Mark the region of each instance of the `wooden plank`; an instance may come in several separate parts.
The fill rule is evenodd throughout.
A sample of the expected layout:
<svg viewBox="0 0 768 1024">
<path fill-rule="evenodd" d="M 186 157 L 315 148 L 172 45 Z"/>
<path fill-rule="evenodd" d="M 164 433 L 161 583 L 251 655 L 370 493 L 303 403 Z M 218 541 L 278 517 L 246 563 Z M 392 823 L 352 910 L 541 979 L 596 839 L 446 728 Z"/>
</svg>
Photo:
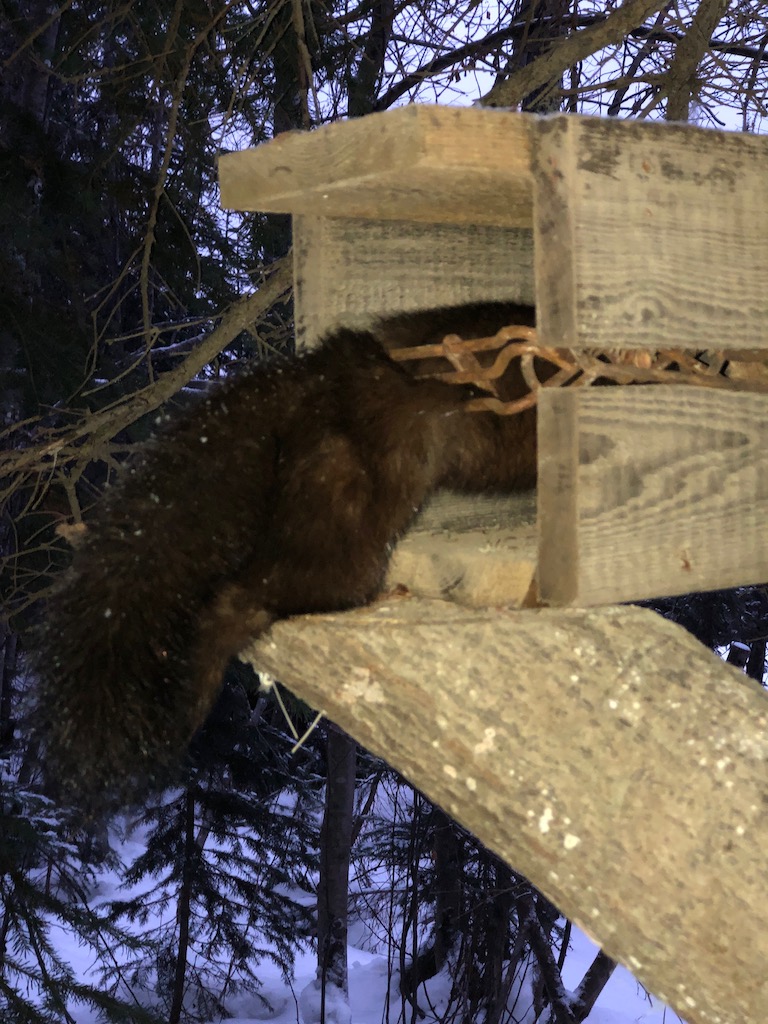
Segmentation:
<svg viewBox="0 0 768 1024">
<path fill-rule="evenodd" d="M 560 390 L 541 394 L 539 406 L 539 588 L 544 603 L 585 605 L 640 599 L 764 582 L 768 577 L 768 396 L 745 393 L 723 393 L 683 387 L 650 386 Z"/>
<path fill-rule="evenodd" d="M 254 149 L 222 155 L 219 160 L 222 205 L 226 208 L 327 216 L 530 227 L 532 220 L 532 190 L 528 136 L 530 116 L 496 111 L 425 105 L 413 105 L 359 119 L 330 125 L 310 133 L 286 133 Z"/>
<path fill-rule="evenodd" d="M 762 856 L 768 842 L 768 777 L 768 696 L 678 627 L 641 608 L 469 612 L 449 603 L 396 599 L 348 614 L 308 617 L 278 623 L 246 655 L 257 670 L 270 673 L 392 765 L 542 891 L 650 989 L 690 1020 L 711 1024 L 763 1024 L 768 1017 L 768 912 Z"/>
<path fill-rule="evenodd" d="M 686 126 L 560 116 L 536 121 L 531 127 L 535 198 L 535 271 L 542 342 L 570 347 L 627 348 L 768 348 L 768 138 L 703 130 Z"/>
<path fill-rule="evenodd" d="M 295 312 L 297 345 L 309 347 L 335 326 L 368 327 L 376 316 L 478 301 L 501 300 L 533 305 L 533 246 L 531 229 L 493 227 L 482 225 L 426 224 L 392 220 L 379 221 L 301 216 L 294 217 Z"/>
<path fill-rule="evenodd" d="M 537 559 L 536 507 L 535 492 L 523 493 L 503 498 L 442 492 L 433 498 L 394 549 L 387 572 L 385 591 L 405 590 L 416 596 L 451 600 L 469 607 L 505 606 L 518 608 L 535 602 L 535 579 Z"/>
</svg>

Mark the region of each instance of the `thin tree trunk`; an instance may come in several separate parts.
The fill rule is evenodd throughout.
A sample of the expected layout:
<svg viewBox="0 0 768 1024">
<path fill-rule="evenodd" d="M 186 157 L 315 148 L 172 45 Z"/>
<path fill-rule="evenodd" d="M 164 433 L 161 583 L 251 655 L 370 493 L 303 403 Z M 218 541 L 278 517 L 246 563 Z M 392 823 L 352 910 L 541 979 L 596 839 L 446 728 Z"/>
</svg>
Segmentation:
<svg viewBox="0 0 768 1024">
<path fill-rule="evenodd" d="M 185 989 L 191 907 L 192 881 L 199 850 L 195 835 L 195 802 L 193 789 L 189 788 L 186 795 L 185 817 L 184 862 L 182 885 L 179 896 L 178 907 L 179 936 L 176 959 L 172 999 L 169 1015 L 169 1024 L 179 1024 L 183 1003 Z"/>
<path fill-rule="evenodd" d="M 11 747 L 14 735 L 14 723 L 12 715 L 13 705 L 14 684 L 17 668 L 17 635 L 6 625 L 2 630 L 0 644 L 0 752 L 7 753 Z"/>
<path fill-rule="evenodd" d="M 460 865 L 460 846 L 455 825 L 442 810 L 436 807 L 434 813 L 434 823 L 433 842 L 435 873 L 435 966 L 437 973 L 441 970 L 453 946 L 457 934 L 462 907 L 462 879 Z"/>
<path fill-rule="evenodd" d="M 520 41 L 516 62 L 520 68 L 528 67 L 554 47 L 558 39 L 567 36 L 571 21 L 570 0 L 530 0 L 524 13 L 527 20 L 527 29 Z M 554 113 L 560 109 L 562 92 L 562 73 L 558 73 L 547 82 L 535 88 L 523 98 L 521 106 L 523 110 L 541 114 Z"/>
<path fill-rule="evenodd" d="M 353 821 L 353 809 L 356 762 L 356 743 L 346 734 L 332 724 L 329 728 L 327 748 L 328 772 L 325 809 L 321 832 L 320 877 L 318 896 L 318 962 L 322 993 L 321 1021 L 324 1020 L 325 992 L 328 984 L 332 984 L 344 993 L 348 992 L 347 960 L 348 883 Z"/>
</svg>

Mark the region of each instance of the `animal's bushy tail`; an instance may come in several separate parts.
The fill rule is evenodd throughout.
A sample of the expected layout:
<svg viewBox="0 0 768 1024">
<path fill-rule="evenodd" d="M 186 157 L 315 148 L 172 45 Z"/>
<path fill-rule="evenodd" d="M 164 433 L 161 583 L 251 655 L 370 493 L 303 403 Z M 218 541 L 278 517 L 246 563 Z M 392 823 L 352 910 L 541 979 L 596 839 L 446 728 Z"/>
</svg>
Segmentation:
<svg viewBox="0 0 768 1024">
<path fill-rule="evenodd" d="M 231 473 L 216 450 L 199 442 L 200 427 L 182 427 L 149 450 L 104 499 L 74 553 L 73 564 L 43 608 L 33 654 L 37 697 L 33 720 L 49 780 L 60 795 L 81 804 L 126 801 L 142 792 L 148 781 L 166 779 L 168 768 L 178 764 L 193 733 L 202 723 L 219 690 L 225 665 L 251 635 L 229 626 L 225 612 L 232 604 L 226 583 L 249 552 L 249 536 L 259 535 L 260 500 L 251 493 L 266 474 L 251 446 Z M 246 608 L 242 602 L 231 613 L 256 633 L 269 626 L 270 617 L 258 608 L 258 592 Z"/>
<path fill-rule="evenodd" d="M 34 725 L 43 749 L 48 781 L 59 796 L 79 803 L 122 798 L 137 786 L 139 780 L 167 768 L 189 734 L 189 675 L 182 643 L 189 626 L 180 621 L 140 558 L 138 573 L 130 550 L 97 550 L 89 541 L 49 602 L 37 636 L 34 670 L 38 681 Z"/>
<path fill-rule="evenodd" d="M 227 662 L 247 638 L 242 626 L 236 636 L 228 630 L 222 605 L 232 604 L 225 589 L 199 607 L 178 564 L 168 563 L 161 574 L 153 574 L 147 551 L 138 556 L 132 544 L 100 548 L 90 542 L 49 602 L 44 624 L 39 630 L 35 666 L 37 681 L 35 727 L 43 752 L 50 789 L 65 801 L 83 806 L 116 805 L 142 793 L 150 784 L 166 782 L 179 762 L 195 730 L 203 723 L 217 694 Z M 240 606 L 233 613 L 233 621 L 247 622 L 248 636 L 264 631 L 272 620 L 266 612 Z"/>
</svg>

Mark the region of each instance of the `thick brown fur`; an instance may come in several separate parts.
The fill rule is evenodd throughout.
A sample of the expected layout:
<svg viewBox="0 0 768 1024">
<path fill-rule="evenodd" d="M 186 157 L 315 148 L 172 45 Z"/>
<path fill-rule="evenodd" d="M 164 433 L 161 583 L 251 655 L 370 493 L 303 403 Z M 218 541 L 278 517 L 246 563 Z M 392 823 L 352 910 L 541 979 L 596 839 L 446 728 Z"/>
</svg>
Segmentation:
<svg viewBox="0 0 768 1024">
<path fill-rule="evenodd" d="M 535 473 L 535 421 L 533 412 L 510 417 L 461 410 L 474 391 L 430 380 L 418 381 L 387 357 L 384 348 L 429 342 L 449 333 L 483 336 L 510 322 L 534 322 L 532 309 L 499 304 L 413 315 L 382 322 L 374 333 L 339 330 L 308 355 L 260 367 L 224 386 L 145 449 L 105 497 L 74 556 L 72 568 L 46 609 L 38 659 L 40 727 L 50 775 L 77 801 L 108 793 L 121 798 L 137 793 L 154 770 L 178 759 L 217 695 L 227 661 L 278 618 L 304 613 L 345 609 L 371 601 L 382 583 L 389 550 L 427 497 L 440 485 L 476 491 L 532 486 Z"/>
</svg>

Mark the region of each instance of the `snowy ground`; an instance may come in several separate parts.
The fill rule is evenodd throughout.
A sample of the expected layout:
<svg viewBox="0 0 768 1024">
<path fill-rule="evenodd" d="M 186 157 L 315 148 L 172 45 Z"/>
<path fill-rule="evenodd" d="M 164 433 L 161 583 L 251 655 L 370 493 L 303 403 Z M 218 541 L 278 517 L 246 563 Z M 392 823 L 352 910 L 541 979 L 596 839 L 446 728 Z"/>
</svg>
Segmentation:
<svg viewBox="0 0 768 1024">
<path fill-rule="evenodd" d="M 264 961 L 258 973 L 263 983 L 262 999 L 250 993 L 228 1000 L 229 1024 L 252 1024 L 269 1020 L 277 1024 L 296 1024 L 302 1020 L 299 1008 L 315 976 L 315 961 L 312 954 L 300 954 L 297 958 L 293 987 L 286 985 L 276 967 Z M 394 1024 L 400 1015 L 400 1001 L 396 985 L 388 982 L 388 965 L 385 957 L 349 946 L 350 1024 L 381 1024 L 388 1019 Z M 661 1003 L 648 997 L 627 971 L 617 968 L 589 1017 L 589 1024 L 677 1024 L 679 1017 Z M 564 970 L 564 980 L 567 988 L 576 988 L 596 953 L 596 948 L 583 934 L 574 928 L 571 947 Z M 55 945 L 82 978 L 88 977 L 92 968 L 91 955 L 60 931 Z M 429 1000 L 438 1011 L 446 1003 L 449 992 L 440 990 L 445 982 L 439 978 L 430 983 Z M 75 1024 L 97 1024 L 96 1012 L 82 1007 L 72 1007 Z M 113 895 L 120 880 L 107 874 L 101 877 L 99 888 L 102 898 Z M 331 1013 L 326 1019 L 344 1019 Z M 421 1006 L 427 1006 L 426 1000 L 420 999 Z M 389 1018 L 386 1010 L 389 997 Z"/>
<path fill-rule="evenodd" d="M 588 1020 L 588 1024 L 678 1024 L 678 1016 L 656 1000 L 650 1000 L 629 973 L 619 968 L 608 983 Z M 349 948 L 349 961 L 351 1016 L 352 1024 L 383 1024 L 387 989 L 387 964 L 384 958 Z M 277 978 L 275 987 L 270 990 L 270 1000 L 283 1002 L 280 1011 L 273 1018 L 252 1004 L 231 1007 L 236 1019 L 229 1024 L 253 1024 L 257 1021 L 272 1020 L 280 1024 L 297 1024 L 296 1004 L 292 995 Z M 566 984 L 575 987 L 596 954 L 596 949 L 581 933 L 577 933 L 571 954 L 572 969 L 564 971 Z M 311 958 L 307 957 L 297 964 L 296 995 L 314 976 L 314 966 Z M 438 1007 L 443 1000 L 433 986 L 430 990 L 431 1001 Z M 397 998 L 391 1008 L 391 1022 L 397 1022 L 399 1003 Z"/>
<path fill-rule="evenodd" d="M 263 996 L 271 1005 L 271 1010 L 255 996 L 247 995 L 229 1002 L 230 1024 L 256 1024 L 263 1021 L 271 1021 L 275 1024 L 296 1024 L 300 1020 L 298 1006 L 301 991 L 314 979 L 314 963 L 310 954 L 298 957 L 293 991 L 285 986 L 277 971 L 265 964 Z M 629 973 L 619 967 L 608 983 L 589 1018 L 589 1024 L 677 1024 L 679 1018 L 672 1011 L 646 996 Z M 387 963 L 385 958 L 349 947 L 349 966 L 351 1015 L 352 1024 L 382 1024 L 387 995 Z M 571 967 L 565 971 L 567 985 L 575 987 L 597 951 L 583 935 L 576 933 L 570 958 Z M 73 1013 L 77 1024 L 96 1024 L 95 1013 L 81 1008 Z M 85 974 L 89 965 L 83 960 L 81 951 L 76 947 L 65 951 Z M 399 1000 L 395 998 L 390 1018 L 393 1023 L 398 1019 Z M 432 1000 L 439 1005 L 441 996 L 433 987 L 430 992 Z"/>
</svg>

